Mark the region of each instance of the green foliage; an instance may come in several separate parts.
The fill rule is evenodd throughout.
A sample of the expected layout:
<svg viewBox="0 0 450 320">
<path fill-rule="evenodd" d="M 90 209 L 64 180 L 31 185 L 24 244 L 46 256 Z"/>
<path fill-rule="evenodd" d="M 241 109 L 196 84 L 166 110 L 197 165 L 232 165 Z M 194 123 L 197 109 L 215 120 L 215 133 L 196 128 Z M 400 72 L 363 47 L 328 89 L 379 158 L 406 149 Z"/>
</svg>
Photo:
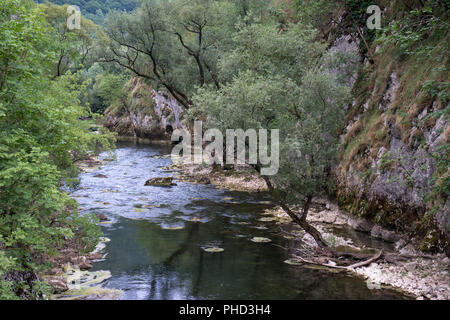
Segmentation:
<svg viewBox="0 0 450 320">
<path fill-rule="evenodd" d="M 372 0 L 294 0 L 293 4 L 297 12 L 298 18 L 304 23 L 310 24 L 319 30 L 324 38 L 329 39 L 330 32 L 335 36 L 330 39 L 337 38 L 342 35 L 346 35 L 351 34 L 359 38 L 360 42 L 360 48 L 361 54 L 366 55 L 368 54 L 370 44 L 373 40 L 376 32 L 367 28 L 366 23 L 369 16 L 366 11 L 369 6 L 376 4 Z"/>
<path fill-rule="evenodd" d="M 269 76 L 275 74 L 282 75 L 293 80 L 301 79 L 299 75 L 304 74 L 309 65 L 304 62 L 307 59 L 317 60 L 324 52 L 325 45 L 314 41 L 316 35 L 316 31 L 304 24 L 290 25 L 284 32 L 280 32 L 280 27 L 276 22 L 268 23 L 255 22 L 249 25 L 244 23 L 238 24 L 238 29 L 233 39 L 236 47 L 225 53 L 219 62 L 221 79 L 224 82 L 230 81 L 234 77 L 242 70 L 251 70 L 263 76 Z"/>
<path fill-rule="evenodd" d="M 92 251 L 95 247 L 97 243 L 99 238 L 102 234 L 100 227 L 98 225 L 99 221 L 95 214 L 85 215 L 81 216 L 74 212 L 71 217 L 72 224 L 71 225 L 73 231 L 76 235 L 76 240 L 82 249 L 83 247 L 82 253 L 88 253 Z"/>
<path fill-rule="evenodd" d="M 348 89 L 337 81 L 334 75 L 327 72 L 324 46 L 314 41 L 314 34 L 308 26 L 288 25 L 282 32 L 275 20 L 262 22 L 256 18 L 253 23 L 241 25 L 234 39 L 235 49 L 221 58 L 219 62 L 221 79 L 229 79 L 218 92 L 214 88 L 206 87 L 199 89 L 193 99 L 193 106 L 189 111 L 192 118 L 207 118 L 207 126 L 223 130 L 230 129 L 280 129 L 280 168 L 278 175 L 268 177 L 283 196 L 284 201 L 298 205 L 299 195 L 310 196 L 325 192 L 330 180 L 329 172 L 336 160 L 337 145 L 337 133 L 343 121 L 343 106 L 348 102 L 349 94 Z"/>
<path fill-rule="evenodd" d="M 106 49 L 103 53 L 103 61 L 114 62 L 148 81 L 156 88 L 165 88 L 181 104 L 187 108 L 191 105 L 191 97 L 197 88 L 205 85 L 214 84 L 216 88 L 220 87 L 217 64 L 220 56 L 231 49 L 234 45 L 232 36 L 236 31 L 235 25 L 241 21 L 249 21 L 247 16 L 241 17 L 242 2 L 245 2 L 244 8 L 253 9 L 263 6 L 267 9 L 267 4 L 257 0 L 245 1 L 221 1 L 205 0 L 185 1 L 173 0 L 167 1 L 143 0 L 140 7 L 134 13 L 111 13 L 105 20 L 107 37 L 104 45 Z"/>
<path fill-rule="evenodd" d="M 421 89 L 422 90 L 428 93 L 431 97 L 439 99 L 445 104 L 447 104 L 450 100 L 450 83 L 446 82 L 442 82 L 434 80 L 426 80 L 423 84 L 423 85 Z"/>
<path fill-rule="evenodd" d="M 55 77 L 65 74 L 68 71 L 75 72 L 83 68 L 88 68 L 97 60 L 96 53 L 98 49 L 97 41 L 103 36 L 102 29 L 91 21 L 82 17 L 81 22 L 81 29 L 69 30 L 67 27 L 67 20 L 69 15 L 67 12 L 68 5 L 60 6 L 50 3 L 46 3 L 39 6 L 45 14 L 45 18 L 52 27 L 53 35 L 52 34 L 54 49 L 57 54 L 54 61 Z"/>
<path fill-rule="evenodd" d="M 377 42 L 386 44 L 389 43 L 394 44 L 399 50 L 401 54 L 415 56 L 419 62 L 433 54 L 437 51 L 441 51 L 446 56 L 448 50 L 448 13 L 441 1 L 429 0 L 418 6 L 410 9 L 402 18 L 394 19 L 383 29 L 383 33 L 377 38 Z M 439 41 L 446 38 L 447 41 Z"/>
<path fill-rule="evenodd" d="M 0 129 L 0 221 L 0 272 L 2 279 L 18 272 L 30 280 L 10 281 L 0 281 L 0 296 L 4 298 L 14 298 L 18 295 L 25 298 L 33 299 L 42 298 L 49 287 L 29 277 L 42 268 L 40 262 L 44 254 L 54 254 L 57 247 L 76 234 L 87 233 L 82 239 L 94 242 L 97 235 L 87 221 L 78 219 L 73 211 L 74 202 L 58 188 L 65 178 L 63 172 L 74 168 L 73 161 L 80 158 L 100 146 L 110 146 L 111 140 L 109 135 L 88 133 L 88 125 L 79 120 L 82 116 L 89 115 L 89 111 L 81 105 L 82 92 L 85 88 L 79 80 L 79 75 L 69 73 L 54 80 L 48 78 L 52 73 L 53 62 L 56 55 L 53 29 L 46 21 L 41 11 L 31 0 L 4 0 L 0 5 Z M 83 231 L 75 226 L 74 222 L 83 227 Z"/>
<path fill-rule="evenodd" d="M 93 21 L 98 24 L 102 24 L 105 16 L 108 12 L 110 10 L 127 11 L 131 11 L 135 9 L 138 1 L 134 0 L 72 0 L 68 3 L 71 5 L 75 5 L 79 7 L 83 16 Z M 66 0 L 37 0 L 38 3 L 45 3 L 51 2 L 58 5 L 64 5 L 69 2 Z"/>
<path fill-rule="evenodd" d="M 101 97 L 103 101 L 105 106 L 109 106 L 119 98 L 123 94 L 122 89 L 124 85 L 126 80 L 125 76 L 121 75 L 109 74 L 102 74 L 96 77 L 96 81 L 94 87 L 99 97 Z"/>
</svg>

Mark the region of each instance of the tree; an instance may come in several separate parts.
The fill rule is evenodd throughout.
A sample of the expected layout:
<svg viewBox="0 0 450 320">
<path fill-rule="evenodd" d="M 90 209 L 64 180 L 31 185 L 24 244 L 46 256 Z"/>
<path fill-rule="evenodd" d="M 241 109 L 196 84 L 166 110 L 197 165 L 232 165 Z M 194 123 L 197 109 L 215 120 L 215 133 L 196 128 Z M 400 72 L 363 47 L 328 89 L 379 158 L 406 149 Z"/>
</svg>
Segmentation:
<svg viewBox="0 0 450 320">
<path fill-rule="evenodd" d="M 97 44 L 96 40 L 100 38 L 102 32 L 100 28 L 91 21 L 82 17 L 81 23 L 82 29 L 69 30 L 67 27 L 67 17 L 68 19 L 67 9 L 68 5 L 61 6 L 50 3 L 40 4 L 40 8 L 44 11 L 46 19 L 53 28 L 54 32 L 54 44 L 58 53 L 55 63 L 55 77 L 59 77 L 68 71 L 75 72 L 84 67 L 88 68 L 91 65 L 97 60 L 95 53 Z"/>
<path fill-rule="evenodd" d="M 314 35 L 307 26 L 289 25 L 287 30 L 280 30 L 274 21 L 241 26 L 241 30 L 235 35 L 236 49 L 220 60 L 221 72 L 227 74 L 225 78 L 231 79 L 218 91 L 207 88 L 200 89 L 193 99 L 194 104 L 189 112 L 192 118 L 207 118 L 207 127 L 222 129 L 280 129 L 280 170 L 275 176 L 263 176 L 271 193 L 287 214 L 308 233 L 312 236 L 320 247 L 327 248 L 327 244 L 318 231 L 306 221 L 312 198 L 325 192 L 329 183 L 331 168 L 335 165 L 338 142 L 338 134 L 343 122 L 344 109 L 349 97 L 349 89 L 338 81 L 334 75 L 329 73 L 324 65 L 325 47 L 314 42 Z M 260 173 L 263 164 L 259 163 L 253 166 Z M 297 212 L 300 203 L 302 209 Z"/>
<path fill-rule="evenodd" d="M 218 55 L 218 48 L 224 45 L 225 39 L 224 31 L 234 28 L 230 23 L 234 20 L 229 13 L 233 11 L 230 3 L 225 2 L 221 2 L 209 0 L 195 0 L 190 2 L 180 1 L 172 1 L 171 6 L 168 6 L 167 23 L 171 27 L 168 31 L 172 33 L 177 37 L 182 48 L 186 51 L 187 55 L 193 58 L 198 69 L 198 83 L 201 88 L 206 82 L 213 82 L 217 89 L 221 88 L 217 76 L 217 68 L 216 64 Z M 209 79 L 206 79 L 208 74 Z"/>
<path fill-rule="evenodd" d="M 53 49 L 55 45 L 51 26 L 46 22 L 40 9 L 30 0 L 3 0 L 0 5 L 0 202 L 0 298 L 42 298 L 42 284 L 36 276 L 36 272 L 42 269 L 41 261 L 45 254 L 53 254 L 58 246 L 65 240 L 73 238 L 75 234 L 81 235 L 88 250 L 95 245 L 99 235 L 99 231 L 88 216 L 78 217 L 75 203 L 58 187 L 68 178 L 67 171 L 75 171 L 73 161 L 84 156 L 99 145 L 108 146 L 110 139 L 103 134 L 98 135 L 89 133 L 87 124 L 78 120 L 86 111 L 80 104 L 81 88 L 75 75 L 64 75 L 55 80 L 50 79 L 56 53 Z M 11 281 L 12 275 L 20 277 L 24 283 Z"/>
<path fill-rule="evenodd" d="M 157 87 L 164 87 L 182 105 L 186 108 L 190 107 L 192 103 L 191 98 L 197 87 L 213 84 L 216 89 L 220 88 L 220 80 L 218 76 L 218 62 L 221 55 L 231 49 L 232 45 L 231 36 L 236 31 L 235 27 L 236 23 L 243 19 L 240 15 L 237 5 L 239 1 L 230 2 L 226 1 L 196 0 L 187 2 L 176 0 L 164 1 L 142 0 L 139 8 L 134 13 L 111 13 L 106 20 L 106 32 L 108 37 L 105 44 L 107 48 L 104 53 L 102 61 L 113 62 L 131 71 L 136 75 L 145 79 Z M 255 0 L 245 2 L 254 3 L 262 3 Z"/>
<path fill-rule="evenodd" d="M 101 97 L 105 105 L 109 106 L 117 100 L 123 94 L 122 89 L 125 83 L 126 79 L 123 75 L 105 74 L 101 74 L 96 77 L 96 82 L 94 88 L 99 97 Z"/>
<path fill-rule="evenodd" d="M 176 70 L 180 65 L 189 65 L 186 60 L 185 56 L 175 54 L 176 50 L 174 38 L 167 34 L 167 27 L 164 20 L 164 4 L 156 1 L 145 1 L 137 11 L 131 14 L 121 13 L 111 13 L 106 20 L 106 32 L 109 38 L 107 41 L 107 50 L 104 52 L 103 61 L 108 62 L 114 62 L 126 69 L 143 78 L 167 89 L 177 101 L 186 107 L 190 106 L 190 101 L 183 88 L 183 84 L 177 81 Z"/>
</svg>

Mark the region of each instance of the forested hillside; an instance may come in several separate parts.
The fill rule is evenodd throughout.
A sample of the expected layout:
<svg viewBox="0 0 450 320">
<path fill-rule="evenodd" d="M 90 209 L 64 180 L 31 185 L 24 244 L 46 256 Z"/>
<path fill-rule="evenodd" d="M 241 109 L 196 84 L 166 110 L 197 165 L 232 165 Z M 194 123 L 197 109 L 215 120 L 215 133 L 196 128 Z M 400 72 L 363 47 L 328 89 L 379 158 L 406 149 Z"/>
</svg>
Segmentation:
<svg viewBox="0 0 450 320">
<path fill-rule="evenodd" d="M 131 11 L 135 9 L 137 4 L 137 0 L 76 0 L 72 1 L 64 0 L 37 0 L 38 3 L 43 3 L 50 2 L 59 5 L 75 5 L 79 7 L 83 16 L 88 19 L 89 19 L 98 24 L 102 23 L 105 16 L 110 10 L 127 11 Z"/>
</svg>

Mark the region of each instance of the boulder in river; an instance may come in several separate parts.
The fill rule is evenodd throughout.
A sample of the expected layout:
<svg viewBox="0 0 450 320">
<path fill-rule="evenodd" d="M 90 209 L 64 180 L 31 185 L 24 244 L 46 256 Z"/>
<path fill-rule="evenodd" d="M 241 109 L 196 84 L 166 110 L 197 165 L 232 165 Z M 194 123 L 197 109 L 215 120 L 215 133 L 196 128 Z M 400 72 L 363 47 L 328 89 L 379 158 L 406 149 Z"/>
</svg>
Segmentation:
<svg viewBox="0 0 450 320">
<path fill-rule="evenodd" d="M 157 178 L 152 178 L 148 180 L 145 182 L 145 186 L 156 186 L 167 187 L 174 186 L 177 184 L 173 183 L 173 177 L 155 177 Z"/>
<path fill-rule="evenodd" d="M 211 182 L 209 178 L 207 177 L 201 177 L 198 181 L 199 184 L 203 184 L 207 185 L 212 183 Z"/>
<path fill-rule="evenodd" d="M 96 216 L 99 220 L 100 221 L 108 221 L 108 218 L 103 214 L 96 214 Z"/>
<path fill-rule="evenodd" d="M 107 176 L 103 174 L 97 174 L 93 176 L 96 178 L 107 178 Z"/>
</svg>

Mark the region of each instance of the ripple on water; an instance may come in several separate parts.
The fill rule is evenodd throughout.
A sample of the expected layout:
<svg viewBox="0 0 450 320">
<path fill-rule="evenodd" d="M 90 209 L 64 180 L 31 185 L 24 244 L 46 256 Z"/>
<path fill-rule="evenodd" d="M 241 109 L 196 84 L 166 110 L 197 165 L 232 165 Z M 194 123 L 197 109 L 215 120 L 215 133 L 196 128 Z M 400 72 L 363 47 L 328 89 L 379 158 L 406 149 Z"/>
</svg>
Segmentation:
<svg viewBox="0 0 450 320">
<path fill-rule="evenodd" d="M 273 222 L 262 218 L 262 212 L 272 205 L 265 195 L 255 196 L 241 192 L 230 192 L 199 184 L 180 183 L 170 188 L 145 187 L 144 183 L 148 178 L 174 176 L 174 172 L 168 172 L 161 169 L 170 165 L 170 159 L 164 155 L 170 153 L 170 147 L 119 144 L 115 154 L 115 160 L 106 162 L 95 172 L 80 174 L 80 189 L 71 193 L 86 213 L 103 213 L 112 223 L 102 226 L 105 235 L 111 239 L 104 250 L 107 254 L 104 261 L 94 263 L 94 270 L 110 270 L 111 274 L 104 287 L 123 290 L 123 299 L 305 299 L 367 299 L 402 298 L 402 296 L 386 290 L 369 290 L 365 282 L 360 279 L 340 276 L 285 263 L 290 258 L 281 247 L 293 243 L 274 232 Z M 270 239 L 271 243 L 254 243 L 249 239 Z M 94 174 L 103 174 L 106 178 L 94 178 Z M 104 153 L 99 158 L 111 158 L 111 155 Z M 210 247 L 213 252 L 204 251 Z"/>
</svg>

